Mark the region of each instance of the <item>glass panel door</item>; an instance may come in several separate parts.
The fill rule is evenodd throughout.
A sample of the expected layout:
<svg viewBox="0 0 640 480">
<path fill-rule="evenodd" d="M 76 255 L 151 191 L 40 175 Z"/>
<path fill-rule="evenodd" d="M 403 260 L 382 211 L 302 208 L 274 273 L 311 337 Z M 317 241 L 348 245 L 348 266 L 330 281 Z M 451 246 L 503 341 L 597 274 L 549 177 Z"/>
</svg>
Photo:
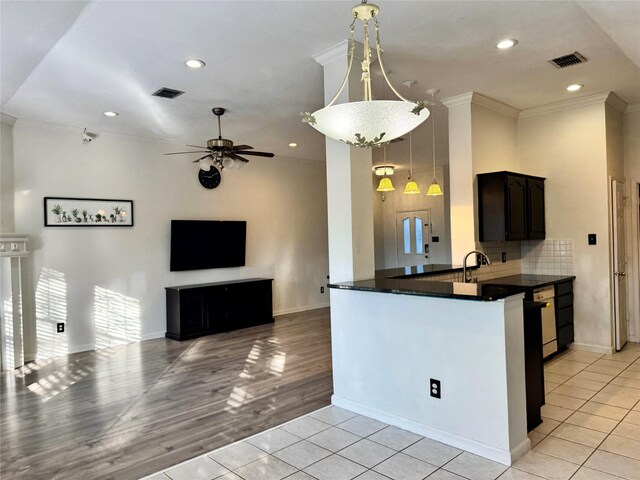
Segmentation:
<svg viewBox="0 0 640 480">
<path fill-rule="evenodd" d="M 430 228 L 430 209 L 396 213 L 397 266 L 400 267 L 422 265 L 430 263 L 429 254 Z"/>
</svg>

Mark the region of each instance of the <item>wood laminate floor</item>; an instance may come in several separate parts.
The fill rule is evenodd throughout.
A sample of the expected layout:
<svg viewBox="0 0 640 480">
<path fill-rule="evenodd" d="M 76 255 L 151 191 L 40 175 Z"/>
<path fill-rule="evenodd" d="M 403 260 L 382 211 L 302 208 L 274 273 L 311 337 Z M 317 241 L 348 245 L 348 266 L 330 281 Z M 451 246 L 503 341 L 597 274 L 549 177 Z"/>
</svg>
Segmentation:
<svg viewBox="0 0 640 480">
<path fill-rule="evenodd" d="M 23 367 L 22 371 L 2 372 L 0 396 L 0 478 L 5 479 L 136 479 L 176 464 L 330 404 L 332 381 L 329 308 L 276 317 L 276 323 L 183 342 L 160 339 L 61 357 Z"/>
</svg>

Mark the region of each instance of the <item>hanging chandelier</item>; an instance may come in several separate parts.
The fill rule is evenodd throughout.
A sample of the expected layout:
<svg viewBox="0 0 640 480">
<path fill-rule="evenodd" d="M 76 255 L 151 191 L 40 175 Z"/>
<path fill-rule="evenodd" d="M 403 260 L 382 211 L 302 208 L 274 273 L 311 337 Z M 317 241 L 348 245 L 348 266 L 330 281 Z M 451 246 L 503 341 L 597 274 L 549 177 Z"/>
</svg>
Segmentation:
<svg viewBox="0 0 640 480">
<path fill-rule="evenodd" d="M 342 84 L 333 98 L 325 107 L 312 113 L 307 112 L 301 113 L 302 121 L 307 123 L 328 137 L 345 142 L 350 145 L 367 148 L 378 147 L 414 129 L 428 118 L 429 112 L 424 101 L 413 102 L 403 97 L 390 83 L 382 61 L 382 52 L 377 15 L 380 7 L 363 1 L 351 9 L 354 19 L 350 26 L 350 34 L 348 56 L 348 68 Z M 362 21 L 364 33 L 364 58 L 361 63 L 364 100 L 333 105 L 348 82 L 353 62 L 355 50 L 355 25 L 357 20 Z M 373 100 L 371 84 L 371 52 L 369 36 L 369 22 L 372 18 L 374 23 L 375 33 L 375 49 L 383 78 L 399 100 Z"/>
</svg>

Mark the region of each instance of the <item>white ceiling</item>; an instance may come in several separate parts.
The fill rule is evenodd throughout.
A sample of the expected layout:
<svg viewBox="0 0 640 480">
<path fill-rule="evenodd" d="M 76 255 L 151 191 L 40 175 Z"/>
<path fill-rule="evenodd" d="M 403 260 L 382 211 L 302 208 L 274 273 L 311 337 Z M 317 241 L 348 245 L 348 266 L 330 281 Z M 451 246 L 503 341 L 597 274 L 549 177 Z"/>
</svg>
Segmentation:
<svg viewBox="0 0 640 480">
<path fill-rule="evenodd" d="M 86 128 L 97 133 L 110 132 L 182 143 L 200 144 L 217 134 L 210 108 L 221 105 L 229 110 L 223 119 L 224 137 L 281 155 L 316 160 L 324 158 L 324 137 L 299 121 L 298 112 L 319 109 L 323 101 L 322 70 L 311 56 L 347 38 L 352 1 L 41 1 L 0 1 L 1 34 L 1 112 L 14 117 Z M 382 44 L 385 50 L 385 64 L 397 89 L 408 79 L 418 80 L 411 92 L 411 98 L 426 98 L 425 90 L 439 87 L 441 99 L 474 90 L 519 109 L 524 109 L 611 90 L 629 104 L 640 103 L 640 1 L 567 2 L 475 1 L 379 1 Z M 546 61 L 577 50 L 590 61 L 559 71 Z M 436 108 L 439 152 L 446 152 L 446 108 Z M 414 136 L 414 151 L 430 151 L 429 130 L 423 126 Z M 152 97 L 151 93 L 163 86 L 187 91 L 175 100 Z M 520 44 L 508 51 L 497 51 L 494 43 L 503 38 L 517 38 Z M 188 70 L 182 62 L 193 57 L 206 61 L 206 69 Z M 564 87 L 570 83 L 583 83 L 586 87 L 577 94 L 569 94 Z M 404 156 L 408 141 L 391 146 L 399 156 Z M 106 109 L 120 112 L 114 120 L 101 115 Z M 294 152 L 286 146 L 292 140 L 300 145 Z"/>
</svg>

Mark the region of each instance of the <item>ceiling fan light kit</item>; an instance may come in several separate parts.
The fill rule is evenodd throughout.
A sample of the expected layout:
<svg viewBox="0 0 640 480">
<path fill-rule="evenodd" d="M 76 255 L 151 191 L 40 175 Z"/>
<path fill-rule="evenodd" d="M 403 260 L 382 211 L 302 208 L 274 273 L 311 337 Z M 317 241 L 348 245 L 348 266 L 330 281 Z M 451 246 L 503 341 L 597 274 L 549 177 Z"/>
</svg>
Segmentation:
<svg viewBox="0 0 640 480">
<path fill-rule="evenodd" d="M 382 53 L 377 15 L 379 11 L 379 7 L 364 0 L 352 8 L 353 20 L 350 26 L 350 31 L 347 72 L 341 85 L 334 97 L 325 107 L 313 113 L 305 112 L 300 114 L 303 122 L 307 123 L 328 137 L 345 142 L 350 145 L 366 148 L 378 147 L 414 129 L 428 118 L 429 114 L 426 101 L 413 102 L 403 97 L 393 86 L 389 80 L 383 64 Z M 355 50 L 355 24 L 358 19 L 363 23 L 364 37 L 364 59 L 361 63 L 364 100 L 334 105 L 347 83 L 353 62 Z M 371 52 L 369 36 L 369 20 L 373 20 L 375 32 L 375 46 L 377 57 L 384 80 L 399 100 L 373 100 L 371 82 Z"/>
<path fill-rule="evenodd" d="M 186 146 L 201 149 L 196 151 L 166 153 L 165 155 L 204 153 L 207 154 L 193 161 L 193 163 L 198 163 L 200 168 L 199 178 L 202 185 L 206 188 L 216 188 L 220 182 L 220 171 L 226 168 L 233 169 L 239 169 L 250 161 L 242 156 L 253 156 L 267 157 L 269 158 L 274 157 L 273 153 L 267 152 L 253 151 L 253 147 L 246 145 L 240 145 L 234 146 L 233 141 L 223 138 L 221 132 L 221 116 L 225 114 L 225 109 L 221 107 L 216 107 L 211 110 L 217 118 L 218 124 L 218 138 L 208 140 L 206 147 L 191 145 Z M 212 176 L 215 176 L 215 181 L 210 181 Z M 204 174 L 201 172 L 213 172 L 210 174 Z M 204 182 L 203 178 L 208 181 Z"/>
</svg>

